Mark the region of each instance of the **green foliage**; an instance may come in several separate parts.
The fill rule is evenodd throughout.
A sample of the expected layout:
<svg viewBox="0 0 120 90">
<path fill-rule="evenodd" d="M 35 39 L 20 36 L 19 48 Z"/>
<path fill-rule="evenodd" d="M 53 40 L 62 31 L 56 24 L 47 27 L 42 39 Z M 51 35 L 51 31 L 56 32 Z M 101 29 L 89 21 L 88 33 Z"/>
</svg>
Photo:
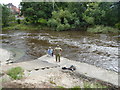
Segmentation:
<svg viewBox="0 0 120 90">
<path fill-rule="evenodd" d="M 20 24 L 20 19 L 17 19 L 17 23 Z"/>
<path fill-rule="evenodd" d="M 100 9 L 99 4 L 100 6 L 100 2 L 96 2 L 96 3 L 91 2 L 86 5 L 87 7 L 87 9 L 85 11 L 82 15 L 83 15 L 83 19 L 89 24 L 93 24 L 91 25 L 96 24 L 101 24 L 102 20 L 102 19 L 105 15 L 105 11 Z"/>
<path fill-rule="evenodd" d="M 60 86 L 55 87 L 58 88 L 64 88 L 66 87 Z"/>
<path fill-rule="evenodd" d="M 22 6 L 21 10 L 21 14 L 22 14 L 29 19 L 29 22 L 33 24 L 38 24 L 38 26 L 40 22 L 42 25 L 46 24 L 46 20 L 51 17 L 52 9 L 53 11 L 52 7 L 52 3 L 50 2 L 45 3 L 47 2 L 21 2 L 21 6 Z"/>
<path fill-rule="evenodd" d="M 108 3 L 104 2 L 105 3 L 101 3 L 100 8 L 106 12 L 105 15 L 105 16 L 106 17 L 102 18 L 102 22 L 101 20 L 102 24 L 109 26 L 114 26 L 115 24 L 119 22 L 120 18 L 120 17 L 118 17 L 120 13 L 120 2 L 106 2 Z"/>
<path fill-rule="evenodd" d="M 56 29 L 58 31 L 63 31 L 65 29 L 63 24 L 59 24 Z"/>
<path fill-rule="evenodd" d="M 80 88 L 80 86 L 75 86 L 72 88 Z"/>
<path fill-rule="evenodd" d="M 69 25 L 68 23 L 64 25 L 64 27 L 66 30 L 70 29 L 70 23 Z"/>
<path fill-rule="evenodd" d="M 84 88 L 92 88 L 90 83 L 86 82 L 84 82 Z"/>
<path fill-rule="evenodd" d="M 93 85 L 93 88 L 107 88 L 107 86 L 102 85 L 98 83 L 97 83 Z"/>
<path fill-rule="evenodd" d="M 49 27 L 55 28 L 59 25 L 58 24 L 57 20 L 53 19 L 49 19 L 47 23 Z"/>
<path fill-rule="evenodd" d="M 120 2 L 21 2 L 21 15 L 24 15 L 26 19 L 24 20 L 24 24 L 28 25 L 32 24 L 44 26 L 47 25 L 53 29 L 54 30 L 59 31 L 68 30 L 74 28 L 78 28 L 85 27 L 85 28 L 89 26 L 100 25 L 111 26 L 115 26 L 120 29 L 120 27 L 119 23 L 120 17 L 118 17 L 120 13 Z M 6 26 L 11 25 L 10 21 L 10 17 L 9 9 L 4 5 L 2 6 L 3 10 L 2 9 L 3 16 L 2 14 L 3 21 L 2 23 L 3 27 Z M 107 32 L 107 30 L 103 30 L 106 32 Z M 108 30 L 108 32 L 112 32 L 110 31 Z M 98 31 L 101 32 L 101 30 Z"/>
<path fill-rule="evenodd" d="M 94 22 L 94 17 L 84 16 L 83 17 L 83 18 L 88 24 L 92 24 L 93 26 Z"/>
<path fill-rule="evenodd" d="M 25 17 L 25 20 L 24 18 L 23 22 L 25 25 L 30 25 L 32 22 L 30 18 L 29 17 Z"/>
<path fill-rule="evenodd" d="M 75 87 L 68 89 L 71 90 L 81 90 L 80 86 L 73 86 Z"/>
<path fill-rule="evenodd" d="M 97 25 L 91 28 L 88 28 L 87 30 L 88 32 L 97 33 L 118 33 L 120 31 L 118 29 L 106 26 L 107 27 L 105 27 L 101 25 Z"/>
<path fill-rule="evenodd" d="M 1 5 L 0 3 L 0 8 L 2 8 L 2 14 L 1 12 L 2 16 L 2 27 L 8 27 L 6 26 L 14 25 L 15 21 L 15 15 L 12 14 L 9 8 L 8 9 L 6 5 Z M 1 17 L 0 19 L 1 21 Z"/>
<path fill-rule="evenodd" d="M 120 31 L 120 22 L 116 24 L 115 23 L 115 27 L 119 29 Z"/>
<path fill-rule="evenodd" d="M 13 68 L 9 70 L 8 71 L 7 73 L 11 78 L 16 79 L 21 79 L 22 78 L 24 73 L 23 74 L 24 70 L 20 67 L 16 67 L 14 68 Z"/>
<path fill-rule="evenodd" d="M 85 89 L 90 88 L 106 88 L 108 87 L 101 84 L 96 82 L 96 83 L 84 82 L 84 85 L 83 86 Z"/>
<path fill-rule="evenodd" d="M 45 19 L 41 18 L 39 20 L 38 18 L 38 23 L 43 24 L 41 25 L 46 25 L 47 23 L 47 21 Z"/>
<path fill-rule="evenodd" d="M 2 28 L 2 30 L 38 30 L 43 29 L 41 25 L 37 26 L 31 25 L 19 24 L 17 24 L 13 26 L 10 26 Z M 48 30 L 47 26 L 46 28 L 44 27 L 45 30 Z"/>
<path fill-rule="evenodd" d="M 24 13 L 25 15 L 29 15 L 30 16 L 34 15 L 34 9 L 32 8 L 27 8 Z"/>
<path fill-rule="evenodd" d="M 76 18 L 76 13 L 70 13 L 67 9 L 63 10 L 62 9 L 58 11 L 53 11 L 52 14 L 52 18 L 48 20 L 48 26 L 52 27 L 53 28 L 55 29 L 53 30 L 60 31 L 67 30 L 78 25 L 79 23 L 79 21 L 77 17 Z"/>
<path fill-rule="evenodd" d="M 10 25 L 7 23 L 9 23 L 10 11 L 5 5 L 2 5 L 2 23 L 3 27 Z"/>
</svg>

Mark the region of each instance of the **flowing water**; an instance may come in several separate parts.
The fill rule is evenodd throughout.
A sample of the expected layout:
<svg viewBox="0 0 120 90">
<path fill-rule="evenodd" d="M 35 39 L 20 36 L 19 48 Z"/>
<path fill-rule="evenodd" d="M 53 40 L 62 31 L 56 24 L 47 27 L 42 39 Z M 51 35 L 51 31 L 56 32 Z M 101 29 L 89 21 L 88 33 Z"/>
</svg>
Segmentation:
<svg viewBox="0 0 120 90">
<path fill-rule="evenodd" d="M 36 59 L 41 56 L 47 53 L 47 50 L 49 46 L 55 48 L 57 44 L 59 44 L 63 50 L 62 55 L 62 56 L 78 62 L 83 62 L 94 65 L 100 67 L 118 72 L 118 56 L 119 56 L 118 52 L 119 42 L 118 43 L 119 36 L 114 34 L 91 34 L 84 31 L 66 31 L 60 32 L 41 30 L 18 30 L 12 31 L 14 30 L 9 30 L 7 31 L 3 31 L 1 35 L 0 33 L 0 36 L 2 36 L 1 43 L 2 41 L 2 47 L 13 51 L 15 52 L 23 51 L 20 53 L 24 53 L 25 54 L 20 56 L 22 57 L 16 59 L 16 62 L 26 61 Z"/>
</svg>

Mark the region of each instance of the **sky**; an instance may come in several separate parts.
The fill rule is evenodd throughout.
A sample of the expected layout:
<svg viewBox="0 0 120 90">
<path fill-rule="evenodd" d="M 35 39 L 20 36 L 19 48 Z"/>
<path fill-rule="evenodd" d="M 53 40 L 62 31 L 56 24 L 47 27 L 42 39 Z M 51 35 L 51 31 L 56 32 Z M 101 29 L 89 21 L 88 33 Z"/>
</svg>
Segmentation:
<svg viewBox="0 0 120 90">
<path fill-rule="evenodd" d="M 23 1 L 21 0 L 0 0 L 1 5 L 2 4 L 6 4 L 11 3 L 17 7 L 19 6 L 17 5 L 21 4 L 19 3 Z"/>
</svg>

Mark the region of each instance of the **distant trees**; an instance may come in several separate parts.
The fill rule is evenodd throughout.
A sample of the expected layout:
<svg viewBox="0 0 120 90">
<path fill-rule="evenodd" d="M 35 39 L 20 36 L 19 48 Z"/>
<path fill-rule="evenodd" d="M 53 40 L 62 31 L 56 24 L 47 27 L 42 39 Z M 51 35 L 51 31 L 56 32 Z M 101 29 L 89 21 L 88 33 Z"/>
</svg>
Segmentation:
<svg viewBox="0 0 120 90">
<path fill-rule="evenodd" d="M 76 13 L 70 13 L 67 9 L 65 10 L 62 9 L 58 11 L 53 11 L 52 14 L 52 18 L 48 20 L 48 24 L 49 26 L 55 28 L 53 29 L 59 31 L 66 30 L 71 28 L 75 28 L 78 24 L 79 26 L 79 20 L 76 16 Z"/>
<path fill-rule="evenodd" d="M 53 8 L 52 7 L 52 3 L 42 2 L 21 2 L 22 9 L 21 10 L 22 13 L 20 14 L 23 14 L 26 18 L 28 23 L 29 22 L 33 24 L 39 24 L 44 23 L 45 24 L 47 19 L 49 19 L 51 17 Z"/>
<path fill-rule="evenodd" d="M 8 26 L 9 25 L 8 22 L 9 24 L 10 11 L 5 5 L 1 5 L 0 3 L 0 5 L 2 8 L 2 26 L 5 27 L 3 26 Z"/>
<path fill-rule="evenodd" d="M 14 22 L 12 21 L 15 21 L 15 17 L 11 12 L 9 8 L 8 9 L 6 5 L 1 5 L 0 3 L 0 7 L 2 8 L 2 27 L 5 27 L 10 25 Z"/>
<path fill-rule="evenodd" d="M 55 30 L 59 31 L 64 30 L 66 30 L 72 28 L 88 27 L 88 26 L 101 25 L 117 27 L 120 27 L 120 21 L 118 17 L 120 9 L 120 3 L 118 2 L 22 2 L 21 5 L 22 6 L 21 10 L 22 14 L 26 17 L 26 21 L 32 24 L 41 25 L 47 25 Z"/>
</svg>

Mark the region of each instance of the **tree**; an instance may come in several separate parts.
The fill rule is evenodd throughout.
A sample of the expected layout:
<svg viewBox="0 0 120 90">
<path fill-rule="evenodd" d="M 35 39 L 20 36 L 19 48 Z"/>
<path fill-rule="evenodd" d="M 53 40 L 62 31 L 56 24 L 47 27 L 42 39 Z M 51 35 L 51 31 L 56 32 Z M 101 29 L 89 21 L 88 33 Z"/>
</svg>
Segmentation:
<svg viewBox="0 0 120 90">
<path fill-rule="evenodd" d="M 79 26 L 79 22 L 77 16 L 76 18 L 76 13 L 70 13 L 67 9 L 65 10 L 62 9 L 58 11 L 53 11 L 52 13 L 52 17 L 53 18 L 49 19 L 48 24 L 50 26 L 56 30 L 59 31 L 66 30 L 71 28 L 75 28 L 78 24 Z"/>
<path fill-rule="evenodd" d="M 119 9 L 120 5 L 120 2 L 109 2 L 105 3 L 101 3 L 100 8 L 106 12 L 105 15 L 105 16 L 102 20 L 102 24 L 109 26 L 113 26 L 120 21 L 119 17 L 120 7 Z"/>
<path fill-rule="evenodd" d="M 9 25 L 10 10 L 5 6 L 7 5 L 1 5 L 2 7 L 2 26 L 4 27 Z"/>
<path fill-rule="evenodd" d="M 100 3 L 101 2 L 91 2 L 87 4 L 87 8 L 83 14 L 83 18 L 87 23 L 91 25 L 94 25 L 99 24 L 97 25 L 101 24 L 103 16 L 104 18 L 105 16 L 105 11 L 103 10 L 99 7 Z"/>
<path fill-rule="evenodd" d="M 21 7 L 22 5 L 21 12 L 23 13 L 20 13 L 29 19 L 28 21 L 33 24 L 39 24 L 40 22 L 40 20 L 41 18 L 46 20 L 50 18 L 51 17 L 52 9 L 53 11 L 52 4 L 51 2 L 46 2 L 48 3 L 44 2 L 21 2 Z"/>
</svg>

